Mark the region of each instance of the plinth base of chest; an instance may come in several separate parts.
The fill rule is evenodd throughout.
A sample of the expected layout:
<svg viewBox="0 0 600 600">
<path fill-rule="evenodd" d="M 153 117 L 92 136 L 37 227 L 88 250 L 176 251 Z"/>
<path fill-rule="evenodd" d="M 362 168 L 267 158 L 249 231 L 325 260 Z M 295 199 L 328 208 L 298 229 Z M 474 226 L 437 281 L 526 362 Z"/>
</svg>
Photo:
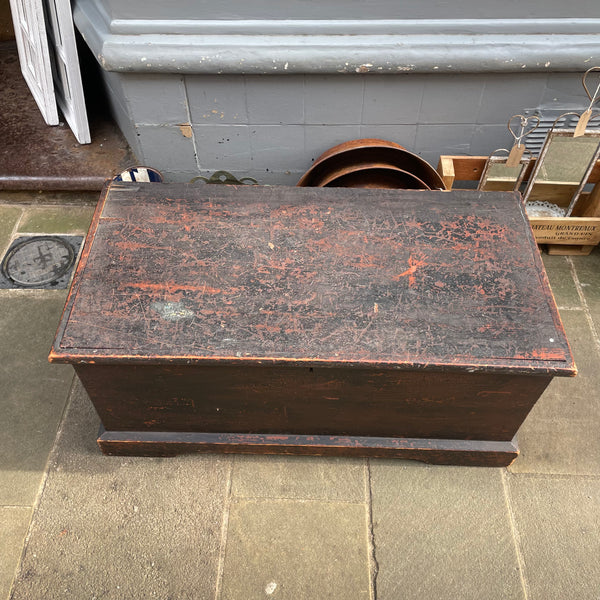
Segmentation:
<svg viewBox="0 0 600 600">
<path fill-rule="evenodd" d="M 513 436 L 549 382 L 551 377 L 513 374 L 333 367 L 156 365 L 121 364 L 116 365 L 76 365 L 76 370 L 101 419 L 103 427 L 98 443 L 105 454 L 170 456 L 190 452 L 223 452 L 388 457 L 414 459 L 438 464 L 509 465 L 519 454 Z"/>
<path fill-rule="evenodd" d="M 515 440 L 506 442 L 474 440 L 459 440 L 330 436 L 198 433 L 192 432 L 153 432 L 107 431 L 102 427 L 97 442 L 105 455 L 168 457 L 191 453 L 229 453 L 333 456 L 413 459 L 431 464 L 500 467 L 509 466 L 517 457 L 519 452 Z"/>
</svg>

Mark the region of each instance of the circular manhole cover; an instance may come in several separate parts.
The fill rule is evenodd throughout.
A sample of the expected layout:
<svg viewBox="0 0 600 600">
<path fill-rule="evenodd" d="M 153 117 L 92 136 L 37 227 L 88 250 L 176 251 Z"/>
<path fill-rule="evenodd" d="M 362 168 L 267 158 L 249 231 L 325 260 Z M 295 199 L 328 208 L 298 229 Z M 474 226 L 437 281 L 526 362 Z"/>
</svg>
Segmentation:
<svg viewBox="0 0 600 600">
<path fill-rule="evenodd" d="M 25 287 L 33 287 L 51 283 L 66 274 L 73 265 L 75 260 L 75 253 L 72 247 L 60 238 L 39 236 L 41 237 L 32 238 L 17 244 L 7 254 L 2 265 L 2 269 L 6 277 L 18 285 Z"/>
</svg>

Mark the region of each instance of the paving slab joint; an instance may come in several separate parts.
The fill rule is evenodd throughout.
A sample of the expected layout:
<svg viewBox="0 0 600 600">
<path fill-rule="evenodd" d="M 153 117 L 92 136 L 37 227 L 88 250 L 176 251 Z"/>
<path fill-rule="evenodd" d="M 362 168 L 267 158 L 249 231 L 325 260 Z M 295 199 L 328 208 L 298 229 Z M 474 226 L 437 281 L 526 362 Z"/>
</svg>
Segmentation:
<svg viewBox="0 0 600 600">
<path fill-rule="evenodd" d="M 221 526 L 221 531 L 219 553 L 217 567 L 217 571 L 214 600 L 219 600 L 221 596 L 222 585 L 224 573 L 225 555 L 227 547 L 227 542 L 229 523 L 229 518 L 232 499 L 232 485 L 234 457 L 229 457 L 228 472 L 225 482 L 224 497 L 224 502 Z"/>
<path fill-rule="evenodd" d="M 522 552 L 520 537 L 517 525 L 508 482 L 508 479 L 511 475 L 507 469 L 501 468 L 501 478 L 505 499 L 506 506 L 517 560 L 524 600 L 530 599 L 529 587 L 525 571 L 525 564 Z"/>
<path fill-rule="evenodd" d="M 370 570 L 372 591 L 371 600 L 377 600 L 377 580 L 379 572 L 379 564 L 377 558 L 377 550 L 375 538 L 373 516 L 372 480 L 371 473 L 371 467 L 370 460 L 366 459 L 366 489 L 367 511 L 367 524 L 369 551 Z"/>
</svg>

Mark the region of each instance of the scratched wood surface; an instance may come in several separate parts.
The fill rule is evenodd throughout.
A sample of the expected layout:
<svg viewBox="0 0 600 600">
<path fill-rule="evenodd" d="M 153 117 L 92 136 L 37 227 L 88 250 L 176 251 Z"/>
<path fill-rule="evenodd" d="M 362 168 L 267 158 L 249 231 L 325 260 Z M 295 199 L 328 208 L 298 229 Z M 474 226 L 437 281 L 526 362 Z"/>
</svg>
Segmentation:
<svg viewBox="0 0 600 600">
<path fill-rule="evenodd" d="M 237 434 L 150 432 L 125 432 L 101 430 L 98 443 L 103 452 L 108 455 L 143 456 L 173 456 L 190 453 L 250 453 L 337 456 L 350 456 L 412 459 L 434 464 L 499 467 L 509 466 L 518 456 L 518 449 L 515 443 L 487 441 L 394 438 L 355 437 L 351 439 L 338 436 L 296 436 Z"/>
<path fill-rule="evenodd" d="M 576 373 L 572 357 L 519 196 L 509 193 L 449 192 L 273 187 L 196 186 L 181 184 L 113 184 L 99 204 L 50 359 L 57 362 L 167 361 L 193 363 L 224 361 L 229 362 L 350 365 L 367 363 L 384 367 L 507 371 L 567 375 Z"/>
<path fill-rule="evenodd" d="M 124 361 L 119 365 L 75 364 L 77 374 L 93 402 L 105 428 L 110 431 L 145 431 L 294 434 L 493 440 L 511 441 L 535 402 L 551 380 L 551 376 L 516 375 L 503 373 L 439 372 L 365 368 L 234 365 L 162 365 L 128 364 Z"/>
</svg>

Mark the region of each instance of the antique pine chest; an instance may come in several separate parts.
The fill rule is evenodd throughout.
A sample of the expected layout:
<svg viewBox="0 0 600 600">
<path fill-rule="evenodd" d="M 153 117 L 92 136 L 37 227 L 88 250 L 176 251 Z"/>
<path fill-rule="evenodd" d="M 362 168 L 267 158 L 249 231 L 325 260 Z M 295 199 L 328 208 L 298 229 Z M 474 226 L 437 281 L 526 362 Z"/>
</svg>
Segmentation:
<svg viewBox="0 0 600 600">
<path fill-rule="evenodd" d="M 518 455 L 515 433 L 553 376 L 574 376 L 576 369 L 519 195 L 510 193 L 456 191 L 452 192 L 167 184 L 113 184 L 102 192 L 49 360 L 73 365 L 103 423 L 98 442 L 106 454 L 173 455 L 185 452 L 254 452 L 403 457 L 448 464 L 507 465 Z"/>
</svg>

